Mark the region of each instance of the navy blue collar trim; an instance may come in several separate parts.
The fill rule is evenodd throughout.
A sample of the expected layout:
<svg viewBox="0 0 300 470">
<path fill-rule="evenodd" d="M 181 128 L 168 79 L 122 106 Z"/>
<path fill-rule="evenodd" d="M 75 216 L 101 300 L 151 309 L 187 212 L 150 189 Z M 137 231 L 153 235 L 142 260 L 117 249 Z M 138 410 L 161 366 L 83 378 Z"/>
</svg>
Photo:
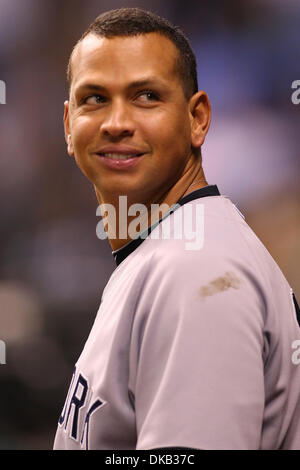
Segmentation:
<svg viewBox="0 0 300 470">
<path fill-rule="evenodd" d="M 220 193 L 216 185 L 209 185 L 197 190 L 192 192 L 180 199 L 177 203 L 181 206 L 195 199 L 211 196 L 220 196 Z M 137 237 L 139 238 L 134 239 L 128 243 L 123 247 L 117 250 L 112 252 L 116 262 L 117 266 L 129 255 L 145 240 L 144 236 L 143 238 Z M 148 228 L 148 236 L 154 228 L 167 216 L 166 215 L 157 222 L 157 223 Z"/>
</svg>

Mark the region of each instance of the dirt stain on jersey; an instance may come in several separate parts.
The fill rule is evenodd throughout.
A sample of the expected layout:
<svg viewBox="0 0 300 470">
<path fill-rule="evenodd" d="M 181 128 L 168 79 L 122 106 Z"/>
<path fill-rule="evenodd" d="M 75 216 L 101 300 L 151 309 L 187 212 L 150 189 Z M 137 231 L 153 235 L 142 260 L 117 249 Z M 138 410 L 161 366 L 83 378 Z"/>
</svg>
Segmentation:
<svg viewBox="0 0 300 470">
<path fill-rule="evenodd" d="M 200 297 L 205 298 L 211 296 L 219 292 L 225 291 L 231 288 L 237 289 L 240 287 L 241 281 L 234 273 L 230 272 L 226 272 L 224 275 L 217 278 L 213 280 L 208 284 L 200 288 Z"/>
</svg>

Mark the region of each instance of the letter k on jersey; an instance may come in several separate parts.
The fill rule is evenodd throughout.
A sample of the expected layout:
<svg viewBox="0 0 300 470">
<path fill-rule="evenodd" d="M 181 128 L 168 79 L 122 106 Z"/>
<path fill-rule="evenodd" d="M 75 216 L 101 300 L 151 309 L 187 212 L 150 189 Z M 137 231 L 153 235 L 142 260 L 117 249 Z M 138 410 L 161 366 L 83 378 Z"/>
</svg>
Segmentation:
<svg viewBox="0 0 300 470">
<path fill-rule="evenodd" d="M 89 427 L 91 415 L 100 407 L 105 403 L 98 398 L 92 402 L 93 391 L 89 388 L 87 379 L 81 374 L 79 374 L 75 382 L 76 372 L 76 368 L 75 368 L 65 404 L 61 415 L 58 422 L 60 426 L 64 426 L 65 433 L 69 428 L 69 436 L 78 442 L 80 438 L 80 444 L 84 446 L 83 442 L 85 436 L 85 449 L 88 450 L 88 445 Z"/>
</svg>

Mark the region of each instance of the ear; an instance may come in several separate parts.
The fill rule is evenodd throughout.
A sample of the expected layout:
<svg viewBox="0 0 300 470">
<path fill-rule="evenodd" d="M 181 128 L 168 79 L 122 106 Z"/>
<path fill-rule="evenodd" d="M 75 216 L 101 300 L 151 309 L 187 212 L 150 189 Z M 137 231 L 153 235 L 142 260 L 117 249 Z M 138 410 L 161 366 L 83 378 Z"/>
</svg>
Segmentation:
<svg viewBox="0 0 300 470">
<path fill-rule="evenodd" d="M 64 116 L 63 118 L 64 122 L 64 126 L 65 140 L 67 144 L 67 149 L 69 156 L 75 157 L 74 156 L 74 150 L 72 141 L 72 137 L 70 132 L 69 117 L 69 101 L 65 101 L 64 104 Z"/>
<path fill-rule="evenodd" d="M 211 106 L 208 97 L 204 91 L 199 91 L 191 97 L 189 105 L 190 106 L 191 128 L 191 141 L 193 147 L 198 148 L 203 144 L 210 125 L 211 117 Z"/>
</svg>

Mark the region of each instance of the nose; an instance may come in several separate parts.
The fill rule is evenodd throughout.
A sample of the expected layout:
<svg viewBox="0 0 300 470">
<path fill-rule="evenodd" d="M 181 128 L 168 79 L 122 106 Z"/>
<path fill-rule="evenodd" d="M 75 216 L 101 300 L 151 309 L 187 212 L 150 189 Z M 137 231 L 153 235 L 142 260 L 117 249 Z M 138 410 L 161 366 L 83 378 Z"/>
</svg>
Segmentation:
<svg viewBox="0 0 300 470">
<path fill-rule="evenodd" d="M 107 110 L 107 112 L 101 124 L 101 132 L 105 137 L 110 136 L 114 138 L 125 136 L 133 135 L 135 127 L 132 117 L 128 108 L 125 103 L 121 101 L 117 101 L 111 104 Z"/>
</svg>

